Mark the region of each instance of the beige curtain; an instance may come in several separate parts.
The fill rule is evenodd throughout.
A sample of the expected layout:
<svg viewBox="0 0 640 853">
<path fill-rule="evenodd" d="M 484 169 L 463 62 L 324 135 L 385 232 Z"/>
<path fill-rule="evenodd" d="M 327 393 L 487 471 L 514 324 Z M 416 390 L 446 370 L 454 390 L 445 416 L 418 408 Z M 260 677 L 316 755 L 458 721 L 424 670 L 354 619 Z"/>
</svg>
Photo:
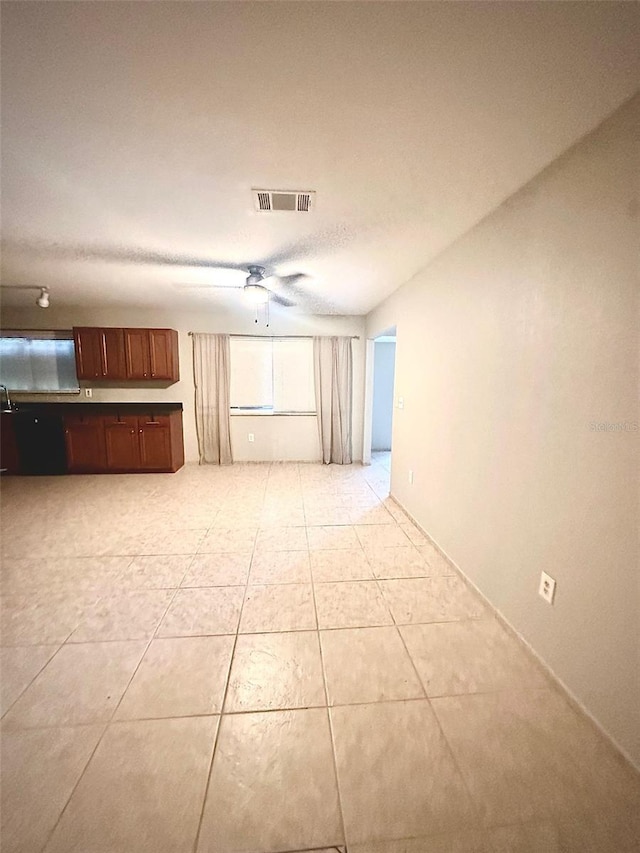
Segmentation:
<svg viewBox="0 0 640 853">
<path fill-rule="evenodd" d="M 195 391 L 195 412 L 200 464 L 232 464 L 230 430 L 230 344 L 229 335 L 193 333 L 193 356 Z"/>
<path fill-rule="evenodd" d="M 350 337 L 314 337 L 314 360 L 316 405 L 318 426 L 323 462 L 327 463 L 349 464 L 352 460 L 352 342 Z"/>
</svg>

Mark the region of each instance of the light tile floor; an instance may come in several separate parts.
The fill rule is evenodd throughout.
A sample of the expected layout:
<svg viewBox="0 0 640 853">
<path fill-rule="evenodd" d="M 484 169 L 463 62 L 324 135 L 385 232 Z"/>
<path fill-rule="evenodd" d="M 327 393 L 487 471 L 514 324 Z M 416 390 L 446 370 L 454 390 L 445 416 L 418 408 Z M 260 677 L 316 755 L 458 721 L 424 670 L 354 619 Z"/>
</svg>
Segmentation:
<svg viewBox="0 0 640 853">
<path fill-rule="evenodd" d="M 3 479 L 2 690 L 3 853 L 269 853 L 315 849 L 361 853 L 496 853 L 500 851 L 621 853 L 640 850 L 640 779 L 580 714 L 388 496 L 388 455 L 382 454 L 370 468 L 309 465 L 238 465 L 228 469 L 188 466 L 174 475 Z"/>
</svg>

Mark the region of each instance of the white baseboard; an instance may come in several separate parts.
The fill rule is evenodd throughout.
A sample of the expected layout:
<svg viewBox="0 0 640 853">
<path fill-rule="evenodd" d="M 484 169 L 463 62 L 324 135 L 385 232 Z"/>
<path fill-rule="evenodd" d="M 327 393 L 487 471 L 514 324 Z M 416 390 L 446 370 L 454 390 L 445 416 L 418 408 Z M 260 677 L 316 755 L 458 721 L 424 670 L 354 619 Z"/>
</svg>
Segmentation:
<svg viewBox="0 0 640 853">
<path fill-rule="evenodd" d="M 636 771 L 640 773 L 640 766 L 616 740 L 554 671 L 549 665 L 494 604 L 420 524 L 401 502 L 394 495 L 390 493 L 392 499 L 458 574 L 464 582 L 478 594 L 507 630 L 521 643 L 536 660 L 564 694 L 573 708 L 586 717 L 602 736 L 608 741 L 624 760 L 628 764 Z"/>
</svg>

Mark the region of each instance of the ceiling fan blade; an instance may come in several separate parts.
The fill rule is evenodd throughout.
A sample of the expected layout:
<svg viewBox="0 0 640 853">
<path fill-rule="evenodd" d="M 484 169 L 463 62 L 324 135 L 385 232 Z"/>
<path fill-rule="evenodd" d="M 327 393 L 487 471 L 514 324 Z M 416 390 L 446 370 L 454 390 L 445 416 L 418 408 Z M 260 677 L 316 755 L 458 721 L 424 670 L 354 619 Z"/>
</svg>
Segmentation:
<svg viewBox="0 0 640 853">
<path fill-rule="evenodd" d="M 286 293 L 287 297 L 297 300 L 296 304 L 300 305 L 303 309 L 319 314 L 332 314 L 336 313 L 334 307 L 319 295 L 313 291 L 313 288 L 300 286 L 302 282 L 306 281 L 311 277 L 302 273 L 297 273 L 279 278 L 283 285 L 283 294 Z"/>
<path fill-rule="evenodd" d="M 64 260 L 89 260 L 140 265 L 185 267 L 233 270 L 246 272 L 247 268 L 246 264 L 222 261 L 210 258 L 176 252 L 165 252 L 150 250 L 137 246 L 99 244 L 81 245 L 36 242 L 32 243 L 26 242 L 18 247 L 40 257 Z"/>
<path fill-rule="evenodd" d="M 198 283 L 174 282 L 173 286 L 180 289 L 203 289 L 207 290 L 218 289 L 243 290 L 244 285 L 223 285 L 204 283 Z"/>
<path fill-rule="evenodd" d="M 277 278 L 284 288 L 285 287 L 293 286 L 305 279 L 310 277 L 304 273 L 294 273 L 289 275 L 277 276 Z"/>
<path fill-rule="evenodd" d="M 270 291 L 270 299 L 271 301 L 284 307 L 293 307 L 297 304 L 289 299 L 279 294 Z"/>
</svg>

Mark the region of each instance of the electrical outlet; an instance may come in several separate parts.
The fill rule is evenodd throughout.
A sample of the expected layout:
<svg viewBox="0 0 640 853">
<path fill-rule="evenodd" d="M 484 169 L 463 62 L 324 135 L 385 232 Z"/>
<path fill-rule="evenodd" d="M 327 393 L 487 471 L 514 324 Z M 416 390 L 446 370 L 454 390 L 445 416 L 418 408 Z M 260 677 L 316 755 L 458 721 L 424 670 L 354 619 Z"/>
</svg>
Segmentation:
<svg viewBox="0 0 640 853">
<path fill-rule="evenodd" d="M 250 442 L 254 442 L 254 435 L 253 433 L 249 433 L 248 436 L 248 441 Z"/>
<path fill-rule="evenodd" d="M 404 401 L 403 397 L 398 397 L 397 402 L 397 408 L 400 409 L 404 409 Z"/>
<path fill-rule="evenodd" d="M 556 580 L 543 571 L 541 575 L 538 593 L 549 604 L 553 605 L 556 587 Z"/>
<path fill-rule="evenodd" d="M 92 397 L 92 388 L 85 388 L 84 391 L 85 397 L 90 398 Z"/>
<path fill-rule="evenodd" d="M 413 470 L 409 470 L 408 475 L 408 480 L 409 484 L 413 484 L 414 482 L 414 474 Z"/>
</svg>

